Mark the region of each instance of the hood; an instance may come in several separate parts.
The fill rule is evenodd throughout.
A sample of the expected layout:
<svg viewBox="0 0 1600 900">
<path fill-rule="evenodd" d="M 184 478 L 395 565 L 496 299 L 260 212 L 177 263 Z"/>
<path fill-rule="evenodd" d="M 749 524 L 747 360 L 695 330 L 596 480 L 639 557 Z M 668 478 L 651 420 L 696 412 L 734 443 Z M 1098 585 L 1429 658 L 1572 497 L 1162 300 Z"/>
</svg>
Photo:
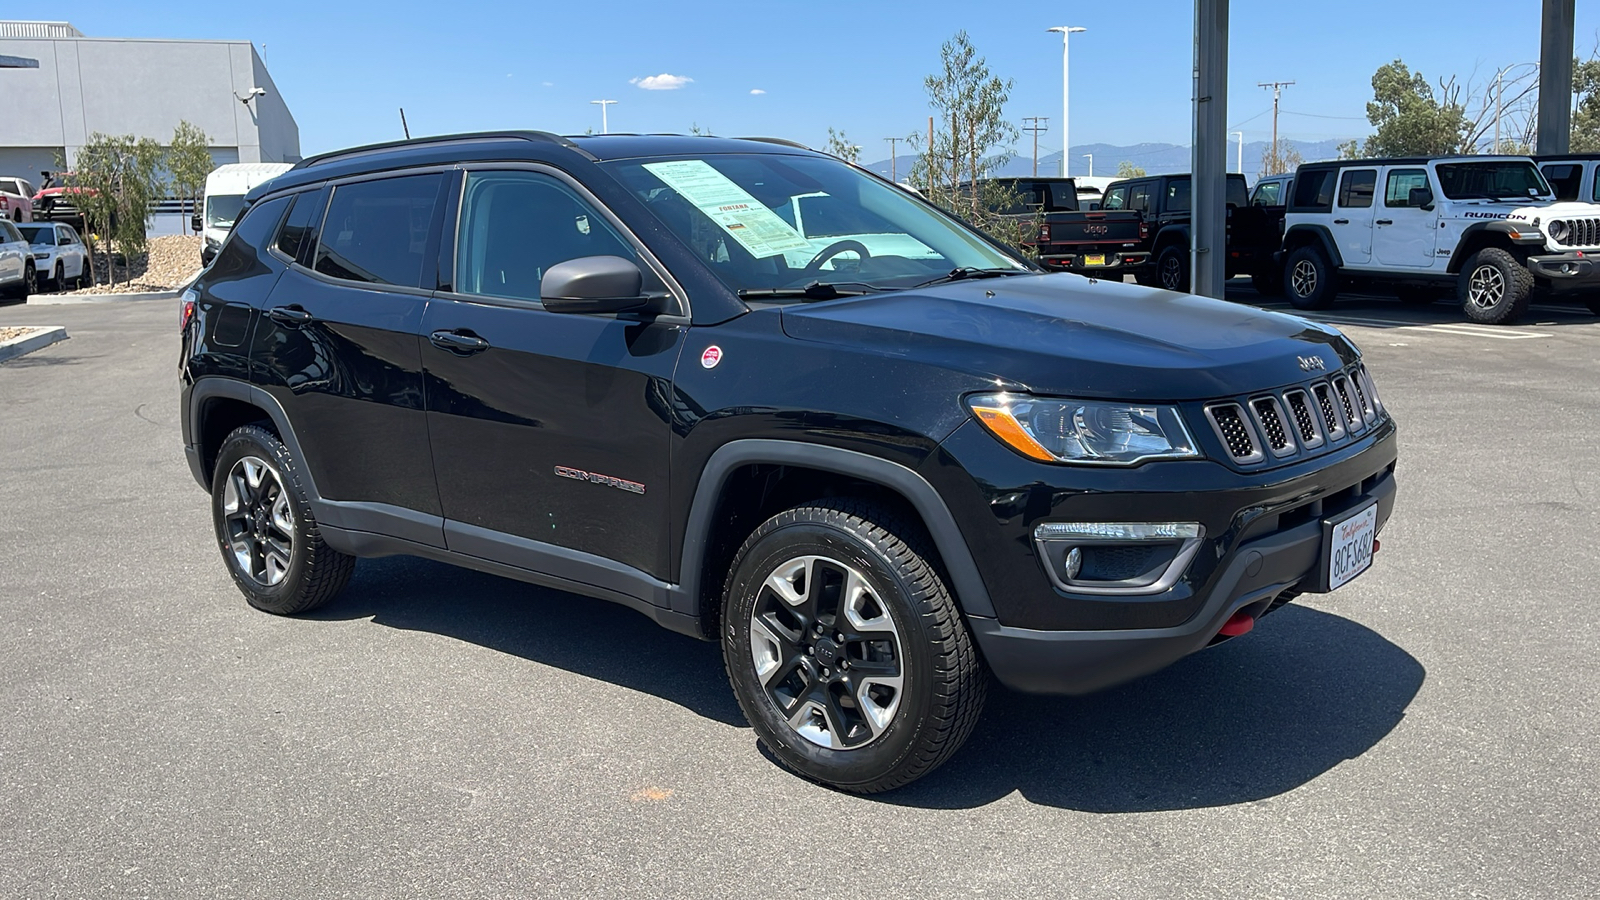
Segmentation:
<svg viewBox="0 0 1600 900">
<path fill-rule="evenodd" d="M 935 287 L 783 307 L 783 330 L 792 338 L 920 359 L 930 365 L 974 375 L 1004 388 L 1083 398 L 1171 401 L 1217 398 L 1304 382 L 1317 374 L 1304 368 L 1300 358 L 1319 358 L 1330 373 L 1360 357 L 1358 352 L 1338 330 L 1295 317 L 1216 300 L 1067 274 L 977 279 Z"/>
</svg>

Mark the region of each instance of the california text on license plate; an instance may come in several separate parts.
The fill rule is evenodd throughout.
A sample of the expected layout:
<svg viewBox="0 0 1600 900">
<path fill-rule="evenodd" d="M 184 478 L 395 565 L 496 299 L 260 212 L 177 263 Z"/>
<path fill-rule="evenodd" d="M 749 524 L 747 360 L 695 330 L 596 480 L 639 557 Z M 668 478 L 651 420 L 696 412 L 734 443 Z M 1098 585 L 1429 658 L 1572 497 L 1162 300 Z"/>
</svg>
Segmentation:
<svg viewBox="0 0 1600 900">
<path fill-rule="evenodd" d="M 1372 564 L 1377 516 L 1377 506 L 1375 502 L 1350 516 L 1332 524 L 1329 543 L 1328 568 L 1328 591 L 1336 589 L 1365 571 Z"/>
<path fill-rule="evenodd" d="M 1105 266 L 1105 255 L 1101 254 L 1095 254 L 1084 256 L 1084 266 Z"/>
</svg>

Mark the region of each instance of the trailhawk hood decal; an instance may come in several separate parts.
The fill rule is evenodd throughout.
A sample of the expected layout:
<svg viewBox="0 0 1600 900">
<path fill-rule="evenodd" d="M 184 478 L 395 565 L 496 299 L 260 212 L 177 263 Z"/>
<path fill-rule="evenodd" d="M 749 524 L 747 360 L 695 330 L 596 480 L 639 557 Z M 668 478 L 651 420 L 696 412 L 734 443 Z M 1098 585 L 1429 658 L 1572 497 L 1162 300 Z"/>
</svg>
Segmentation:
<svg viewBox="0 0 1600 900">
<path fill-rule="evenodd" d="M 931 288 L 784 307 L 783 330 L 794 338 L 913 358 L 938 367 L 974 374 L 1003 387 L 1076 397 L 1162 401 L 1196 400 L 1234 395 L 1307 381 L 1301 358 L 1321 357 L 1330 372 L 1358 359 L 1359 353 L 1339 331 L 1299 318 L 1240 305 L 1127 284 L 1060 274 L 970 280 Z"/>
</svg>

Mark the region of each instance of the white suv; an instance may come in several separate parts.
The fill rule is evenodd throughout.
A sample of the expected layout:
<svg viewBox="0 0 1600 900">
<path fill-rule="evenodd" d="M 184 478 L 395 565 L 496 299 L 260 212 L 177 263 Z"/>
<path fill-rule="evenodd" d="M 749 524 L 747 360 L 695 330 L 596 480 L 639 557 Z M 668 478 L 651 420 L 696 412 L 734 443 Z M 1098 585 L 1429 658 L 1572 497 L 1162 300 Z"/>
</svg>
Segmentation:
<svg viewBox="0 0 1600 900">
<path fill-rule="evenodd" d="M 1453 290 L 1469 319 L 1490 324 L 1510 323 L 1525 313 L 1535 286 L 1555 290 L 1587 288 L 1590 307 L 1600 311 L 1600 204 L 1558 201 L 1532 160 L 1524 157 L 1456 157 L 1431 159 L 1372 159 L 1306 164 L 1299 168 L 1287 209 L 1283 253 L 1285 294 L 1298 309 L 1326 309 L 1346 283 L 1364 281 L 1392 286 L 1404 302 L 1430 303 Z"/>
</svg>

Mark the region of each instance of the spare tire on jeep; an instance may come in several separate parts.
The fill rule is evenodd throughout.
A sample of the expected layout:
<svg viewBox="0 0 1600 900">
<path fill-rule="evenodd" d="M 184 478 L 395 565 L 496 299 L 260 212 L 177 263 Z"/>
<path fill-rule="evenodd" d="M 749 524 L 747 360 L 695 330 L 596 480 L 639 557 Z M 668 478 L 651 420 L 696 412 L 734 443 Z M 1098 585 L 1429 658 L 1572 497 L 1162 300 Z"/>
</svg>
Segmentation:
<svg viewBox="0 0 1600 900">
<path fill-rule="evenodd" d="M 1457 293 L 1467 317 L 1473 321 L 1488 324 L 1511 324 L 1520 318 L 1530 305 L 1534 282 L 1532 274 L 1510 252 L 1498 247 L 1486 247 L 1473 254 L 1459 272 L 1457 283 Z"/>
</svg>

